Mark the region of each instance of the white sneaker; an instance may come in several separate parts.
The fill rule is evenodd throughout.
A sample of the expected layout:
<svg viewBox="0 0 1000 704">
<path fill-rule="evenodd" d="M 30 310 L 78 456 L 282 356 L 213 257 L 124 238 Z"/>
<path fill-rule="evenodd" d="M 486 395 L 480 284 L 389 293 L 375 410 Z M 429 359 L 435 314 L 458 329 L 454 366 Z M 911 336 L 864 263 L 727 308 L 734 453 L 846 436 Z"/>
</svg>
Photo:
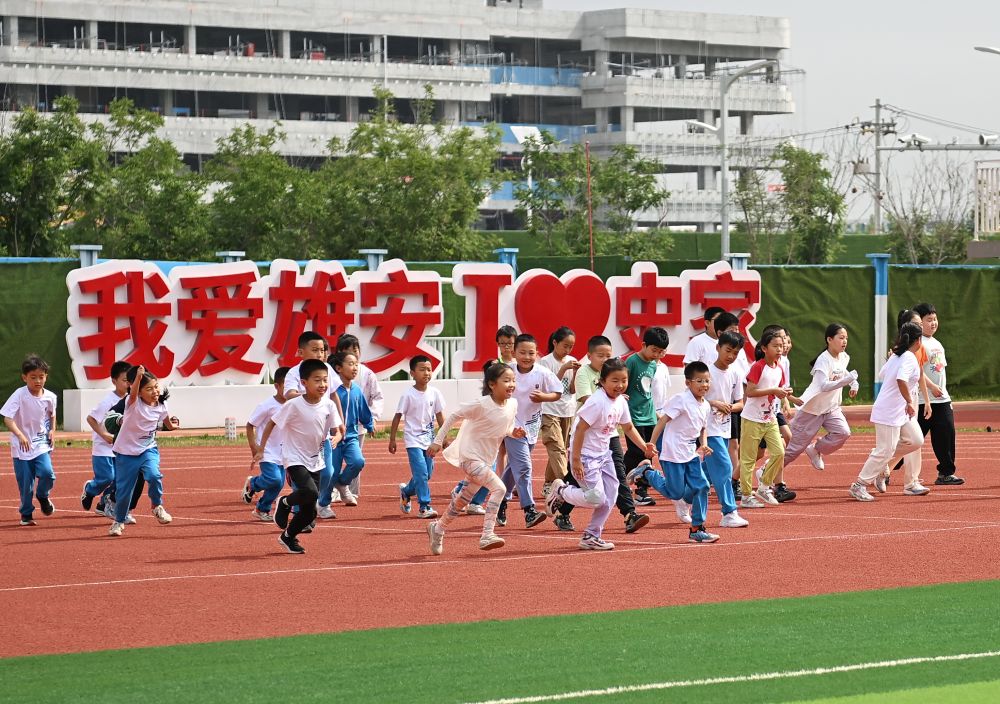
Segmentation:
<svg viewBox="0 0 1000 704">
<path fill-rule="evenodd" d="M 342 500 L 341 494 L 338 489 L 334 488 L 331 493 L 331 502 L 337 502 Z"/>
<path fill-rule="evenodd" d="M 769 505 L 778 505 L 779 503 L 773 494 L 771 488 L 765 485 L 760 485 L 754 493 L 754 496 L 763 503 Z"/>
<path fill-rule="evenodd" d="M 125 527 L 124 524 L 117 522 L 113 522 L 109 530 L 109 536 L 121 536 L 123 533 Z"/>
<path fill-rule="evenodd" d="M 464 512 L 468 515 L 485 515 L 486 511 L 485 507 L 479 504 L 468 504 Z"/>
<path fill-rule="evenodd" d="M 886 493 L 887 489 L 887 481 L 886 483 L 887 476 L 883 473 L 879 473 L 876 477 L 874 481 L 874 485 L 876 489 L 880 493 Z"/>
<path fill-rule="evenodd" d="M 742 497 L 740 504 L 741 508 L 763 508 L 767 505 L 760 501 L 755 495 L 751 494 L 751 495 Z"/>
<path fill-rule="evenodd" d="M 754 473 L 758 486 L 760 485 L 764 469 L 763 467 L 756 469 Z"/>
<path fill-rule="evenodd" d="M 347 486 L 339 486 L 337 489 L 343 501 L 344 505 L 353 507 L 358 505 L 357 498 L 352 494 Z"/>
<path fill-rule="evenodd" d="M 158 522 L 165 525 L 172 521 L 172 516 L 166 511 L 162 505 L 158 505 L 152 509 L 152 514 L 158 521 Z"/>
<path fill-rule="evenodd" d="M 909 487 L 905 487 L 903 491 L 904 495 L 913 496 L 922 496 L 930 493 L 930 489 L 924 486 L 919 481 Z"/>
<path fill-rule="evenodd" d="M 545 482 L 543 485 L 542 492 L 543 498 L 547 499 L 551 490 L 552 482 Z"/>
<path fill-rule="evenodd" d="M 430 548 L 432 555 L 440 555 L 443 551 L 443 542 L 444 534 L 440 533 L 436 530 L 438 523 L 437 521 L 433 521 L 427 524 L 427 531 L 429 539 Z"/>
<path fill-rule="evenodd" d="M 128 513 L 126 517 L 125 524 L 128 525 L 136 524 L 136 520 L 132 513 Z"/>
<path fill-rule="evenodd" d="M 251 513 L 252 516 L 258 520 L 264 522 L 272 522 L 274 521 L 272 513 L 260 511 L 259 509 L 254 508 Z"/>
<path fill-rule="evenodd" d="M 692 522 L 690 512 L 691 506 L 682 500 L 672 500 L 678 519 L 685 524 L 691 524 Z"/>
<path fill-rule="evenodd" d="M 503 547 L 505 543 L 504 539 L 498 536 L 494 533 L 482 536 L 479 545 L 479 550 L 491 550 Z"/>
<path fill-rule="evenodd" d="M 427 519 L 436 518 L 438 517 L 438 513 L 434 508 L 428 507 L 419 510 L 418 514 L 417 514 L 419 518 Z"/>
<path fill-rule="evenodd" d="M 871 496 L 865 485 L 856 482 L 851 485 L 849 491 L 850 495 L 858 501 L 867 502 L 875 501 L 875 497 Z"/>
<path fill-rule="evenodd" d="M 594 536 L 585 532 L 578 544 L 579 547 L 584 550 L 588 550 L 605 551 L 614 549 L 614 544 L 608 541 L 604 541 L 600 537 Z"/>
<path fill-rule="evenodd" d="M 750 524 L 748 521 L 740 516 L 737 511 L 733 511 L 730 513 L 724 515 L 719 523 L 720 527 L 729 528 L 737 528 L 746 527 Z"/>
<path fill-rule="evenodd" d="M 817 451 L 814 444 L 811 444 L 805 448 L 805 453 L 809 459 L 813 467 L 817 470 L 825 470 L 825 464 L 822 455 Z"/>
<path fill-rule="evenodd" d="M 317 517 L 324 519 L 334 519 L 337 517 L 335 512 L 332 508 L 332 506 L 317 506 Z"/>
</svg>

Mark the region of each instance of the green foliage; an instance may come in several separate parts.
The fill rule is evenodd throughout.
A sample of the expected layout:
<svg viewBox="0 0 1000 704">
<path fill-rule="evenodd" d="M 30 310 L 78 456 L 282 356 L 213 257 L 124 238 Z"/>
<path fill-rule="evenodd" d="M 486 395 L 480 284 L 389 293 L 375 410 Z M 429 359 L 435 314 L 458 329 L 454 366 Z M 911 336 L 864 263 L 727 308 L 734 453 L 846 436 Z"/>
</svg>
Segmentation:
<svg viewBox="0 0 1000 704">
<path fill-rule="evenodd" d="M 604 208 L 607 228 L 623 237 L 638 234 L 633 232 L 634 214 L 649 209 L 658 208 L 669 196 L 669 192 L 659 187 L 656 177 L 660 167 L 656 162 L 639 158 L 637 148 L 627 145 L 620 145 L 615 147 L 611 156 L 607 159 L 594 161 L 593 184 Z M 625 246 L 626 249 L 634 249 L 647 238 L 633 238 L 635 243 Z"/>
<path fill-rule="evenodd" d="M 974 233 L 972 215 L 962 221 L 932 221 L 929 212 L 913 212 L 900 217 L 890 217 L 887 241 L 890 253 L 901 263 L 920 264 L 932 264 L 961 263 L 966 261 L 968 243 L 972 240 Z"/>
</svg>

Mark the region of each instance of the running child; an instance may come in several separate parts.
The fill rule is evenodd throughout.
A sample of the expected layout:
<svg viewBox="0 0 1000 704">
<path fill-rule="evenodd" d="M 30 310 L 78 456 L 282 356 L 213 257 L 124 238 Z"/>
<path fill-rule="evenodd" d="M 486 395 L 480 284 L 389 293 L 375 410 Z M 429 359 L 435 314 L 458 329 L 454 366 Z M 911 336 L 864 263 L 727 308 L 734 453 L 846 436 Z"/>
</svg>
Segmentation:
<svg viewBox="0 0 1000 704">
<path fill-rule="evenodd" d="M 727 311 L 720 307 L 712 306 L 705 310 L 703 318 L 704 324 L 704 331 L 689 340 L 685 352 L 683 362 L 684 366 L 692 361 L 701 361 L 708 365 L 714 362 L 714 357 L 716 353 L 718 334 L 722 332 L 722 328 L 717 328 L 714 324 L 716 318 Z"/>
<path fill-rule="evenodd" d="M 319 516 L 325 518 L 324 511 L 333 512 L 330 507 L 332 488 L 337 490 L 346 506 L 357 506 L 357 500 L 349 488 L 352 481 L 358 476 L 365 466 L 365 459 L 361 451 L 359 426 L 370 432 L 374 432 L 374 424 L 372 414 L 360 388 L 355 382 L 358 376 L 359 364 L 358 358 L 352 353 L 341 352 L 333 357 L 333 368 L 340 378 L 342 384 L 335 389 L 345 413 L 344 420 L 346 432 L 341 442 L 333 446 L 332 463 L 333 471 L 332 482 L 328 485 L 321 485 L 319 500 Z"/>
<path fill-rule="evenodd" d="M 291 554 L 304 554 L 305 550 L 296 538 L 315 520 L 321 470 L 324 466 L 323 443 L 331 441 L 335 443 L 340 439 L 338 428 L 344 423 L 330 396 L 329 375 L 326 363 L 318 359 L 305 359 L 300 366 L 300 377 L 304 392 L 287 401 L 264 426 L 259 446 L 266 449 L 271 434 L 277 428 L 282 431 L 281 460 L 294 491 L 278 499 L 273 515 L 275 524 L 282 530 L 278 538 L 279 543 Z M 264 451 L 260 448 L 253 458 L 258 462 L 263 459 Z M 289 515 L 293 507 L 299 508 L 289 522 Z"/>
<path fill-rule="evenodd" d="M 731 432 L 731 416 L 743 408 L 743 388 L 739 372 L 732 366 L 743 348 L 744 340 L 739 332 L 723 332 L 718 335 L 716 359 L 709 365 L 710 387 L 705 397 L 711 409 L 708 415 L 706 434 L 708 447 L 713 451 L 704 458 L 704 469 L 717 495 L 723 515 L 719 525 L 728 528 L 747 527 L 748 521 L 739 515 L 731 481 L 733 469 L 728 449 Z"/>
<path fill-rule="evenodd" d="M 611 436 L 617 436 L 619 424 L 635 444 L 645 446 L 647 457 L 656 457 L 656 450 L 654 444 L 645 442 L 632 425 L 627 402 L 623 395 L 629 383 L 624 361 L 617 359 L 610 359 L 603 364 L 600 374 L 599 388 L 590 396 L 577 413 L 571 433 L 571 445 L 570 458 L 573 475 L 579 486 L 568 485 L 560 479 L 554 479 L 547 503 L 547 513 L 554 516 L 563 502 L 594 509 L 591 520 L 578 545 L 585 550 L 612 550 L 615 544 L 602 539 L 603 529 L 618 496 L 619 480 L 610 446 Z"/>
<path fill-rule="evenodd" d="M 164 430 L 170 431 L 180 427 L 180 422 L 175 416 L 171 416 L 166 405 L 170 391 L 160 388 L 158 379 L 141 365 L 129 370 L 128 375 L 130 386 L 129 394 L 126 398 L 121 428 L 114 442 L 116 496 L 120 499 L 115 506 L 115 520 L 108 531 L 110 536 L 122 536 L 130 508 L 130 502 L 137 479 L 140 474 L 145 478 L 152 507 L 152 515 L 163 525 L 172 522 L 172 517 L 165 509 L 162 503 L 163 491 L 159 452 L 156 440 L 156 432 L 162 426 Z"/>
<path fill-rule="evenodd" d="M 10 433 L 10 442 L 14 471 L 20 494 L 20 526 L 36 526 L 33 516 L 34 507 L 33 498 L 37 498 L 43 515 L 48 516 L 56 510 L 49 497 L 55 480 L 51 459 L 53 448 L 52 434 L 56 424 L 57 396 L 45 388 L 50 365 L 37 355 L 28 355 L 21 364 L 21 377 L 25 385 L 14 392 L 0 409 L 0 414 Z"/>
<path fill-rule="evenodd" d="M 540 439 L 547 451 L 547 462 L 543 487 L 543 496 L 548 496 L 550 485 L 556 479 L 563 479 L 567 471 L 567 452 L 570 429 L 576 409 L 574 380 L 575 372 L 582 365 L 570 353 L 575 345 L 575 334 L 571 328 L 564 326 L 559 328 L 550 335 L 548 342 L 548 354 L 539 360 L 539 365 L 548 369 L 561 381 L 563 389 L 561 398 L 557 401 L 543 404 Z"/>
<path fill-rule="evenodd" d="M 626 359 L 629 384 L 627 393 L 630 415 L 637 431 L 644 441 L 649 441 L 657 422 L 652 395 L 653 381 L 657 369 L 669 343 L 668 331 L 661 327 L 650 327 L 643 334 L 642 347 Z M 645 458 L 645 450 L 626 437 L 627 447 L 624 460 L 627 467 L 637 467 Z M 635 485 L 636 505 L 645 506 L 655 505 L 655 500 L 648 496 L 648 487 L 641 475 Z"/>
<path fill-rule="evenodd" d="M 275 392 L 273 396 L 258 404 L 252 412 L 246 425 L 246 435 L 252 458 L 256 456 L 258 452 L 262 452 L 262 458 L 259 462 L 260 472 L 257 476 L 251 475 L 246 478 L 242 493 L 244 503 L 251 504 L 256 493 L 261 492 L 261 496 L 251 514 L 255 518 L 264 522 L 273 522 L 272 505 L 282 489 L 285 479 L 285 471 L 282 464 L 281 449 L 282 438 L 280 429 L 273 429 L 266 446 L 262 448 L 257 442 L 266 424 L 280 409 L 285 400 L 282 392 L 289 367 L 280 367 L 274 371 L 273 381 Z"/>
<path fill-rule="evenodd" d="M 788 466 L 804 451 L 815 469 L 822 470 L 826 467 L 822 456 L 838 451 L 850 437 L 851 431 L 841 407 L 842 389 L 849 386 L 849 396 L 854 399 L 859 389 L 857 371 L 848 371 L 850 357 L 846 351 L 848 343 L 848 330 L 840 323 L 831 323 L 825 330 L 826 349 L 810 362 L 812 381 L 801 397 L 803 404 L 790 422 L 791 438 L 785 449 L 784 465 Z M 827 431 L 823 437 L 813 441 L 820 429 Z"/>
<path fill-rule="evenodd" d="M 371 369 L 361 362 L 361 354 L 360 341 L 356 336 L 344 333 L 339 336 L 336 347 L 337 352 L 348 352 L 354 354 L 358 361 L 358 374 L 356 382 L 360 388 L 374 420 L 378 422 L 382 417 L 384 406 L 384 396 L 377 377 Z M 348 486 L 355 498 L 360 497 L 360 474 Z M 359 447 L 363 448 L 367 430 L 363 427 L 359 432 Z"/>
<path fill-rule="evenodd" d="M 525 526 L 530 528 L 544 521 L 547 514 L 536 510 L 532 492 L 532 468 L 531 453 L 537 440 L 541 424 L 541 403 L 556 401 L 562 396 L 563 385 L 553 373 L 536 363 L 537 355 L 537 346 L 535 338 L 528 334 L 520 334 L 515 341 L 515 386 L 514 397 L 517 402 L 517 426 L 526 430 L 523 437 L 508 436 L 504 440 L 507 464 L 501 478 L 509 493 L 499 508 L 498 521 L 500 525 L 506 525 L 506 501 L 511 498 L 513 487 L 517 486 L 519 502 L 524 511 Z"/>
<path fill-rule="evenodd" d="M 741 413 L 740 462 L 740 476 L 742 496 L 741 508 L 758 508 L 779 504 L 770 487 L 783 463 L 784 445 L 778 429 L 775 403 L 792 393 L 779 360 L 784 349 L 784 338 L 780 331 L 772 329 L 763 333 L 757 347 L 759 357 L 751 367 L 747 375 L 744 396 L 744 407 Z M 759 444 L 763 439 L 769 456 L 756 493 L 752 488 L 752 480 Z"/>
<path fill-rule="evenodd" d="M 131 366 L 128 362 L 118 361 L 111 365 L 110 376 L 113 388 L 88 415 L 86 420 L 92 431 L 92 466 L 94 478 L 85 483 L 81 496 L 81 505 L 85 511 L 90 511 L 95 497 L 101 497 L 95 509 L 97 515 L 106 515 L 107 501 L 115 479 L 114 466 L 114 454 L 112 448 L 114 437 L 105 427 L 104 422 L 109 411 L 126 396 L 128 389 L 127 372 Z"/>
<path fill-rule="evenodd" d="M 922 328 L 918 323 L 906 322 L 901 328 L 889 359 L 883 366 L 879 374 L 883 384 L 872 408 L 870 417 L 876 432 L 876 444 L 848 493 L 858 501 L 870 502 L 875 500 L 866 488 L 874 483 L 879 492 L 886 492 L 885 471 L 887 463 L 896 457 L 905 456 L 909 459 L 904 464 L 904 494 L 912 496 L 926 495 L 930 491 L 919 482 L 920 452 L 924 439 L 916 419 L 917 407 L 916 391 L 921 375 L 921 367 L 915 355 L 921 344 Z"/>
<path fill-rule="evenodd" d="M 702 466 L 702 460 L 714 451 L 707 445 L 706 431 L 710 405 L 705 399 L 711 382 L 709 368 L 702 362 L 690 362 L 684 369 L 686 390 L 671 399 L 664 414 L 655 427 L 651 440 L 654 445 L 660 434 L 664 435 L 660 457 L 661 471 L 654 470 L 648 461 L 644 461 L 628 473 L 628 479 L 631 484 L 644 477 L 659 493 L 672 500 L 682 500 L 691 506 L 691 522 L 688 533 L 689 542 L 710 543 L 718 541 L 719 536 L 707 531 L 705 526 L 709 483 Z"/>
<path fill-rule="evenodd" d="M 507 364 L 499 361 L 488 363 L 484 370 L 483 393 L 479 400 L 463 404 L 441 426 L 434 441 L 427 449 L 427 454 L 432 458 L 444 449 L 443 456 L 449 463 L 463 469 L 467 484 L 457 496 L 453 496 L 446 512 L 439 520 L 430 522 L 427 526 L 431 554 L 442 555 L 444 536 L 447 528 L 460 514 L 473 495 L 482 487 L 486 488 L 489 496 L 479 546 L 480 550 L 490 550 L 502 547 L 506 542 L 494 532 L 500 505 L 507 488 L 494 471 L 499 448 L 506 438 L 525 439 L 527 434 L 524 427 L 516 425 L 517 401 L 514 397 L 515 373 Z M 449 444 L 446 439 L 450 430 L 459 421 L 463 421 L 455 440 Z"/>
<path fill-rule="evenodd" d="M 431 359 L 423 354 L 411 358 L 409 365 L 414 384 L 403 393 L 400 399 L 391 425 L 388 450 L 391 455 L 397 452 L 396 439 L 400 421 L 404 420 L 403 438 L 411 473 L 411 482 L 399 485 L 401 511 L 405 514 L 411 513 L 411 498 L 416 495 L 419 505 L 418 518 L 434 518 L 438 515 L 431 505 L 431 494 L 429 484 L 434 468 L 434 460 L 426 451 L 434 440 L 435 420 L 440 428 L 444 423 L 444 400 L 440 390 L 429 386 L 433 373 Z"/>
</svg>

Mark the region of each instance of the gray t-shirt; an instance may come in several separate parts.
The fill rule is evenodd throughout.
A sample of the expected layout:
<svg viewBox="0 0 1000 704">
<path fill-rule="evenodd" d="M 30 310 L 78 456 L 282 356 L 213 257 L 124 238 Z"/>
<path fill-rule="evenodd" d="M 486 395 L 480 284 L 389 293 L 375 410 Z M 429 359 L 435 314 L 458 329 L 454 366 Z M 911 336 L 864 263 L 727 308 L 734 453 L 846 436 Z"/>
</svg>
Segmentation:
<svg viewBox="0 0 1000 704">
<path fill-rule="evenodd" d="M 941 388 L 944 393 L 941 397 L 936 397 L 931 393 L 931 404 L 951 402 L 951 400 L 946 388 L 946 371 L 947 363 L 943 346 L 935 337 L 922 336 L 922 343 L 928 360 L 923 369 L 928 380 Z M 921 393 L 918 401 L 922 404 L 926 404 L 926 400 Z"/>
</svg>

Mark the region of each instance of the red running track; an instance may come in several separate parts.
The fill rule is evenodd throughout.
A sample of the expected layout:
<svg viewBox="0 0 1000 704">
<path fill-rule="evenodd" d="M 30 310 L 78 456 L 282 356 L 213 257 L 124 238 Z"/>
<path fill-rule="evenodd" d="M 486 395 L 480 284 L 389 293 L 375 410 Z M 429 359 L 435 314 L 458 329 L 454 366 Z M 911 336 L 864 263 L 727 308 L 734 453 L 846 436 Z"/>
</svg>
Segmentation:
<svg viewBox="0 0 1000 704">
<path fill-rule="evenodd" d="M 395 487 L 408 476 L 404 455 L 389 456 L 384 442 L 369 443 L 359 508 L 336 507 L 339 518 L 322 522 L 314 533 L 301 538 L 309 553 L 289 556 L 277 543 L 275 526 L 254 521 L 238 496 L 249 465 L 246 446 L 162 449 L 166 505 L 175 518 L 169 526 L 157 525 L 144 498 L 135 524 L 120 539 L 107 536 L 108 520 L 83 511 L 78 502 L 79 490 L 90 474 L 88 450 L 57 449 L 56 514 L 27 529 L 17 526 L 17 489 L 7 463 L 0 478 L 0 544 L 4 567 L 0 582 L 0 608 L 9 636 L 0 643 L 1 657 L 276 636 L 393 626 L 599 611 L 1000 578 L 1000 434 L 968 433 L 959 435 L 960 474 L 968 480 L 963 487 L 935 487 L 928 497 L 904 497 L 897 482 L 873 504 L 855 503 L 845 492 L 872 445 L 873 435 L 857 435 L 818 472 L 802 459 L 787 470 L 787 482 L 801 493 L 794 503 L 743 512 L 752 525 L 745 529 L 719 529 L 723 539 L 715 545 L 690 545 L 667 500 L 650 509 L 651 525 L 627 536 L 616 511 L 604 536 L 618 545 L 611 553 L 582 552 L 575 547 L 580 534 L 558 533 L 550 521 L 527 531 L 517 510 L 504 530 L 507 547 L 485 554 L 477 549 L 481 517 L 463 517 L 447 536 L 442 557 L 429 555 L 424 520 L 399 513 Z M 459 472 L 441 461 L 431 485 L 440 511 Z M 924 450 L 924 482 L 935 478 L 930 447 Z M 717 525 L 719 514 L 714 498 L 710 505 L 709 526 Z M 579 528 L 590 512 L 579 508 L 573 516 Z M 566 594 L 579 592 L 586 585 L 586 599 L 567 599 Z M 540 477 L 545 458 L 536 451 L 536 472 Z"/>
</svg>

